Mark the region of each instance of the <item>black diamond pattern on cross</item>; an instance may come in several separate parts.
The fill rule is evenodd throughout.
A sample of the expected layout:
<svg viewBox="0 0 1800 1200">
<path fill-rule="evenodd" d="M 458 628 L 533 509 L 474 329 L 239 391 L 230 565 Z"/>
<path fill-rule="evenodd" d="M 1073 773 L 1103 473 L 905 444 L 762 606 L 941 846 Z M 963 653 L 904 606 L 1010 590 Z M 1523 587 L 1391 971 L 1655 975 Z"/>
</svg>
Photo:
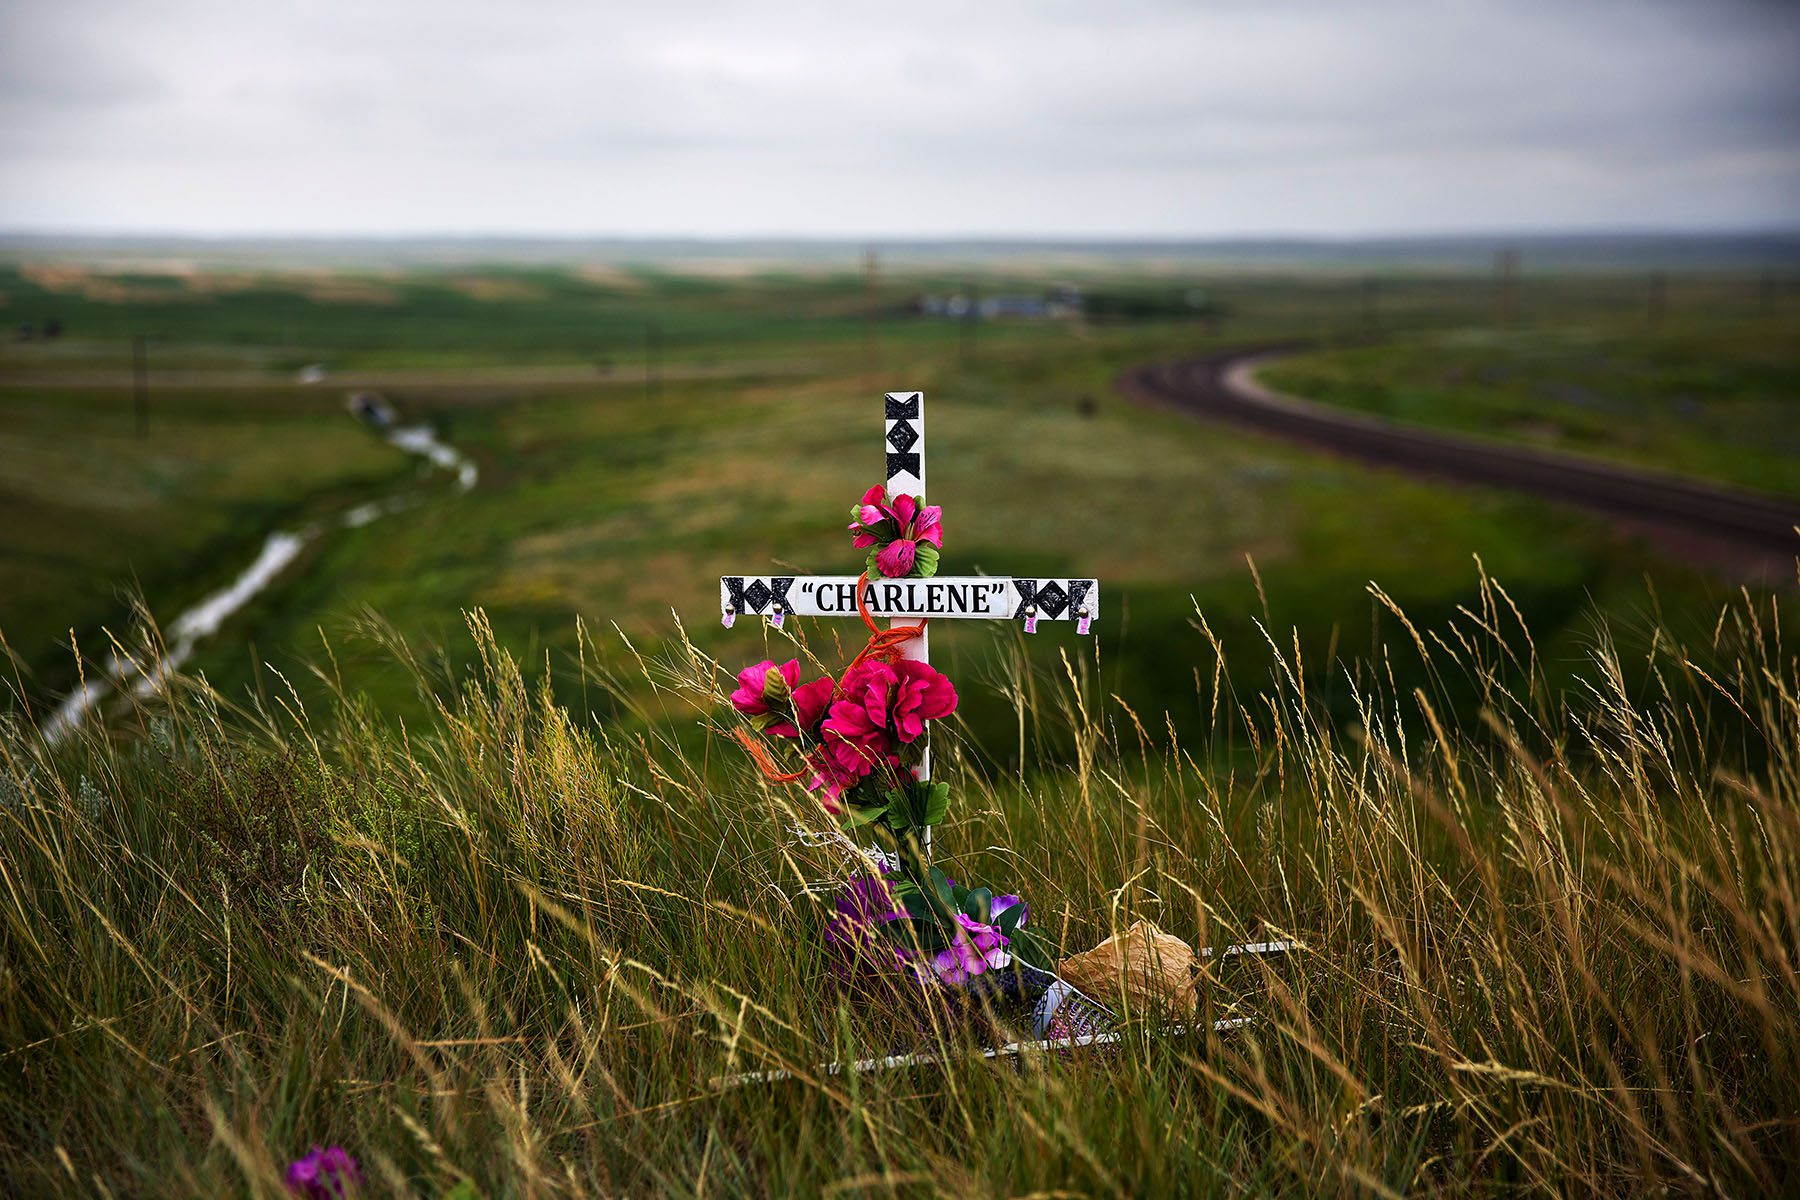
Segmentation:
<svg viewBox="0 0 1800 1200">
<path fill-rule="evenodd" d="M 1014 619 L 1026 618 L 1032 609 L 1052 619 L 1060 618 L 1064 612 L 1074 610 L 1080 616 L 1080 608 L 1090 589 L 1092 580 L 1069 580 L 1067 589 L 1053 579 L 1040 587 L 1037 579 L 1015 577 L 1013 581 L 1019 597 Z"/>
<path fill-rule="evenodd" d="M 788 602 L 788 594 L 794 582 L 795 577 L 771 577 L 767 583 L 759 579 L 753 581 L 747 589 L 744 585 L 744 577 L 722 577 L 731 607 L 736 612 L 764 613 L 774 601 L 786 606 Z"/>
</svg>

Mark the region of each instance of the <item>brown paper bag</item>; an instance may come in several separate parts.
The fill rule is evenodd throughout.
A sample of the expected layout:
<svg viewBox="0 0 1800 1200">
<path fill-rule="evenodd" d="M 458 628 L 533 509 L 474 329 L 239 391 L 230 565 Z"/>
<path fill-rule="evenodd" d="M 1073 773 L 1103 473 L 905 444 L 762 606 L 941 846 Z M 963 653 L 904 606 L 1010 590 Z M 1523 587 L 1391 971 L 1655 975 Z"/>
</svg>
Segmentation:
<svg viewBox="0 0 1800 1200">
<path fill-rule="evenodd" d="M 1123 992 L 1134 1009 L 1163 1008 L 1184 1016 L 1192 1015 L 1198 1005 L 1195 983 L 1198 967 L 1194 950 L 1181 939 L 1165 933 L 1146 920 L 1138 920 L 1123 933 L 1110 937 L 1089 951 L 1065 959 L 1059 966 L 1059 975 L 1081 991 L 1109 1004 Z"/>
</svg>

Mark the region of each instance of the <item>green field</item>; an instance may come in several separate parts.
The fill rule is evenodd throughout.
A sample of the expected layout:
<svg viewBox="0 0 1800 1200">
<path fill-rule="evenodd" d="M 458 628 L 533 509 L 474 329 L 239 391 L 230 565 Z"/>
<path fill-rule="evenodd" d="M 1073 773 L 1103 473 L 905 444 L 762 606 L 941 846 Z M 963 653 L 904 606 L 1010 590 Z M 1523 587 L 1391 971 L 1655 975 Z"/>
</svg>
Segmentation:
<svg viewBox="0 0 1800 1200">
<path fill-rule="evenodd" d="M 281 1168 L 313 1144 L 342 1144 L 362 1161 L 369 1197 L 1784 1194 L 1800 1174 L 1800 687 L 1792 597 L 1579 513 L 1508 493 L 1418 481 L 1118 399 L 1111 380 L 1144 359 L 1302 339 L 1325 347 L 1280 367 L 1281 387 L 1397 415 L 1522 437 L 1784 491 L 1792 318 L 1762 313 L 1752 280 L 1693 276 L 1670 285 L 1707 306 L 1645 330 L 1639 281 L 1588 274 L 1541 279 L 1502 321 L 1488 280 L 1424 274 L 1386 281 L 1375 314 L 1351 275 L 1083 269 L 1094 318 L 957 325 L 910 314 L 911 298 L 974 281 L 989 295 L 1070 277 L 1022 269 L 884 275 L 516 269 L 108 274 L 39 265 L 0 271 L 10 322 L 61 321 L 63 336 L 0 347 L 0 620 L 13 670 L 0 726 L 0 1194 L 282 1197 Z M 954 804 L 935 841 L 945 869 L 1025 895 L 1042 938 L 1071 954 L 1143 917 L 1199 946 L 1283 935 L 1304 944 L 1288 959 L 1210 963 L 1191 1014 L 1129 1009 L 1118 1047 L 997 1065 L 974 1050 L 1019 1035 L 1001 1016 L 851 1002 L 835 983 L 809 882 L 842 879 L 847 865 L 790 831 L 828 821 L 800 791 L 766 784 L 729 737 L 728 673 L 768 653 L 841 663 L 861 643 L 854 622 L 718 626 L 716 576 L 730 570 L 856 571 L 842 513 L 880 473 L 879 392 L 926 389 L 932 500 L 945 506 L 945 571 L 1098 575 L 1107 601 L 1095 636 L 940 623 L 932 652 L 963 698 L 932 750 Z M 134 593 L 163 624 L 241 572 L 273 529 L 309 533 L 301 555 L 155 695 L 118 695 L 54 746 L 35 723 L 132 630 Z M 471 459 L 480 478 L 464 492 L 345 413 L 355 390 L 374 390 Z M 944 1062 L 875 1075 L 830 1074 L 818 1064 L 914 1048 Z M 130 338 L 149 347 L 148 431 L 134 432 Z M 1234 1032 L 1168 1037 L 1168 1022 L 1252 1018 Z M 354 506 L 400 496 L 410 508 L 346 526 Z M 1634 418 L 1576 422 L 1591 392 Z M 774 1068 L 787 1082 L 730 1089 L 722 1077 Z"/>
<path fill-rule="evenodd" d="M 358 633 L 368 612 L 461 662 L 461 611 L 480 606 L 506 645 L 533 661 L 572 659 L 578 619 L 619 653 L 616 629 L 651 656 L 674 634 L 673 609 L 707 650 L 742 655 L 755 635 L 716 628 L 715 576 L 781 564 L 828 572 L 852 563 L 833 520 L 879 471 L 875 397 L 883 387 L 923 386 L 930 394 L 933 496 L 950 514 L 946 564 L 957 570 L 1096 574 L 1112 597 L 1096 641 L 1104 686 L 1185 727 L 1198 716 L 1193 660 L 1209 646 L 1199 624 L 1234 642 L 1295 637 L 1324 697 L 1347 713 L 1331 659 L 1369 652 L 1388 620 L 1368 581 L 1429 621 L 1466 604 L 1481 565 L 1505 583 L 1558 664 L 1585 645 L 1594 612 L 1708 628 L 1734 580 L 1692 570 L 1586 516 L 1509 494 L 1433 486 L 1124 403 L 1109 390 L 1114 374 L 1135 361 L 1215 346 L 1354 333 L 1366 318 L 1356 281 L 1331 276 L 1082 274 L 1094 320 L 960 324 L 911 315 L 912 298 L 961 286 L 955 274 L 886 278 L 873 292 L 850 274 L 675 275 L 648 269 L 121 275 L 37 266 L 0 275 L 11 314 L 61 320 L 65 336 L 0 351 L 1 628 L 20 668 L 20 691 L 40 705 L 77 682 L 70 632 L 91 661 L 117 636 L 130 645 L 128 595 L 136 589 L 163 622 L 243 569 L 271 528 L 326 527 L 352 504 L 407 488 L 421 489 L 423 506 L 364 528 L 326 531 L 267 593 L 204 645 L 193 665 L 232 703 L 266 703 L 275 678 L 313 697 L 321 685 L 305 667 L 330 643 L 344 684 L 393 712 L 418 712 L 416 695 Z M 1540 285 L 1541 318 L 1585 329 L 1640 375 L 1709 353 L 1715 383 L 1701 402 L 1718 443 L 1668 430 L 1643 444 L 1630 422 L 1595 428 L 1581 445 L 1700 469 L 1703 454 L 1751 470 L 1779 461 L 1774 436 L 1733 460 L 1719 446 L 1780 404 L 1784 361 L 1774 323 L 1715 303 L 1713 321 L 1622 340 L 1616 300 L 1591 277 Z M 1386 287 L 1380 314 L 1394 341 L 1282 367 L 1385 383 L 1389 360 L 1436 362 L 1439 344 L 1530 348 L 1550 335 L 1482 333 L 1492 299 L 1486 281 L 1420 277 Z M 344 415 L 345 393 L 373 386 L 411 420 L 428 420 L 480 466 L 480 486 L 463 496 Z M 996 669 L 1013 634 L 968 626 L 941 632 L 940 658 L 978 676 Z M 971 734 L 1001 756 L 1018 753 L 1003 707 L 978 693 L 966 710 Z M 148 337 L 150 433 L 132 435 L 131 334 Z M 1039 288 L 1057 275 L 978 276 L 982 293 Z M 1560 361 L 1521 351 L 1508 368 L 1542 385 Z M 1231 663 L 1235 680 L 1254 688 L 1264 669 Z M 656 330 L 659 380 L 650 383 L 649 330 Z M 329 374 L 307 386 L 294 373 L 311 363 Z"/>
<path fill-rule="evenodd" d="M 1293 394 L 1414 424 L 1437 426 L 1642 465 L 1784 495 L 1800 495 L 1800 361 L 1793 318 L 1744 319 L 1725 327 L 1714 317 L 1690 314 L 1654 332 L 1611 324 L 1511 331 L 1472 329 L 1394 337 L 1379 344 L 1318 353 L 1284 362 L 1267 371 L 1268 382 Z"/>
</svg>

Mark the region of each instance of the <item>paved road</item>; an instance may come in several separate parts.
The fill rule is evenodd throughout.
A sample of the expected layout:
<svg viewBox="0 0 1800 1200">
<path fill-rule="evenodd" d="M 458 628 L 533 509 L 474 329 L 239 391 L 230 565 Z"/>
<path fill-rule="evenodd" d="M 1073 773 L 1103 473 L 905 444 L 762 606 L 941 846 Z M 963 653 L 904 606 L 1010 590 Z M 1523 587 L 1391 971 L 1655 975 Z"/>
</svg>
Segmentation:
<svg viewBox="0 0 1800 1200">
<path fill-rule="evenodd" d="M 1800 501 L 1740 491 L 1672 475 L 1474 437 L 1435 431 L 1307 402 L 1274 391 L 1254 378 L 1257 368 L 1299 348 L 1285 345 L 1141 365 L 1121 374 L 1115 386 L 1129 397 L 1240 425 L 1370 462 L 1432 477 L 1506 487 L 1600 511 L 1633 527 L 1674 534 L 1690 543 L 1699 538 L 1720 548 L 1761 554 L 1800 554 Z"/>
</svg>

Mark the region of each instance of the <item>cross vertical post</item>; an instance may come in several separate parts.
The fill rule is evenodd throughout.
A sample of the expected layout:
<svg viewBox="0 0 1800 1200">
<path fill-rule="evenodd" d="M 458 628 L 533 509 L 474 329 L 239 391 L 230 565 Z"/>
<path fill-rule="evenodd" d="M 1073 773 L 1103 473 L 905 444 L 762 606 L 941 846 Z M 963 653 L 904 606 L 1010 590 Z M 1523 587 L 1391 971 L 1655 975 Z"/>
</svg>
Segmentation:
<svg viewBox="0 0 1800 1200">
<path fill-rule="evenodd" d="M 923 393 L 919 392 L 889 392 L 884 395 L 884 453 L 887 492 L 890 498 L 900 495 L 914 495 L 922 507 L 925 503 L 925 481 Z M 924 618 L 896 618 L 889 620 L 890 628 L 920 626 L 919 636 L 904 643 L 901 649 L 904 658 L 929 664 L 929 630 Z M 928 732 L 917 774 L 919 781 L 930 780 L 931 753 Z M 920 842 L 927 863 L 931 860 L 932 830 L 926 825 Z"/>
</svg>

